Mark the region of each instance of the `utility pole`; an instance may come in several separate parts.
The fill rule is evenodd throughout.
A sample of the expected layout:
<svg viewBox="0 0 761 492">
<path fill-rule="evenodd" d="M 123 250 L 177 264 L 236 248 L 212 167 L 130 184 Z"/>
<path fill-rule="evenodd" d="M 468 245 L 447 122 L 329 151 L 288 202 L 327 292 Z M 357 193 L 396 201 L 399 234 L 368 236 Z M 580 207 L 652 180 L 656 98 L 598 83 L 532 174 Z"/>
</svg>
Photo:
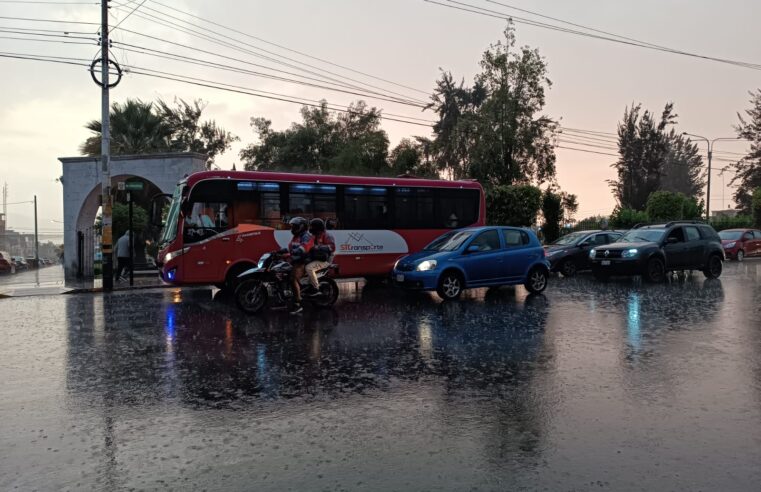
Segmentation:
<svg viewBox="0 0 761 492">
<path fill-rule="evenodd" d="M 694 137 L 704 140 L 707 144 L 707 155 L 708 163 L 706 205 L 706 221 L 710 220 L 711 192 L 711 183 L 712 159 L 715 142 L 720 141 L 735 141 L 740 139 L 740 137 L 727 137 L 717 138 L 710 140 L 706 137 L 693 134 L 687 132 L 683 132 L 683 135 Z"/>
<path fill-rule="evenodd" d="M 101 246 L 102 256 L 103 290 L 107 292 L 113 290 L 112 217 L 111 188 L 110 177 L 110 111 L 109 88 L 109 51 L 108 0 L 101 0 L 101 78 L 102 100 L 102 117 L 101 134 L 102 138 L 101 153 L 101 173 L 102 177 L 101 190 L 102 220 L 102 231 Z"/>
<path fill-rule="evenodd" d="M 38 266 L 39 266 L 39 246 L 38 227 L 37 204 L 37 197 L 38 196 L 34 195 L 34 229 L 35 251 L 35 259 Z"/>
</svg>

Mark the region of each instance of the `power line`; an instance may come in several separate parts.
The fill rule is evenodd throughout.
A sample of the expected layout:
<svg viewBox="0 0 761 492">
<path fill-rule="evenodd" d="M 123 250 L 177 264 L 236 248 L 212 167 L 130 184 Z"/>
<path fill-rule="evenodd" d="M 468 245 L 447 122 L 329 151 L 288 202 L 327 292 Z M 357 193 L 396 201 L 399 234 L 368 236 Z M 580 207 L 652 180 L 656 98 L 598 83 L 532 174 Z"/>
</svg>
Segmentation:
<svg viewBox="0 0 761 492">
<path fill-rule="evenodd" d="M 99 3 L 92 1 L 88 2 L 68 1 L 43 1 L 21 0 L 0 0 L 0 3 L 7 4 L 30 4 L 32 5 L 37 4 L 60 5 L 99 5 Z"/>
<path fill-rule="evenodd" d="M 170 10 L 215 26 L 240 35 L 253 39 L 289 52 L 333 66 L 360 75 L 390 84 L 399 87 L 404 88 L 428 95 L 428 92 L 383 78 L 346 66 L 297 50 L 281 45 L 233 28 L 207 19 L 162 3 L 155 0 L 152 3 L 163 7 Z M 147 10 L 151 10 L 169 18 L 170 15 L 158 10 L 146 7 Z"/>
<path fill-rule="evenodd" d="M 201 59 L 155 49 L 134 45 L 128 43 L 114 42 L 115 46 L 128 47 L 123 50 L 176 61 L 180 61 L 193 64 L 260 77 L 321 89 L 390 102 L 414 107 L 423 108 L 423 106 L 396 99 L 370 93 L 360 92 L 344 88 L 334 87 L 307 82 L 262 72 L 258 72 Z M 284 71 L 234 58 L 198 49 L 196 51 L 254 66 L 271 70 L 319 82 L 319 80 L 290 72 Z M 171 43 L 183 47 L 187 47 L 178 43 Z"/>
<path fill-rule="evenodd" d="M 0 16 L 0 19 L 15 20 L 19 20 L 33 22 L 56 23 L 74 24 L 85 25 L 100 25 L 99 23 L 78 21 L 72 21 L 52 19 L 44 19 L 34 18 L 18 17 Z"/>
<path fill-rule="evenodd" d="M 446 0 L 450 5 L 432 0 L 424 0 L 425 2 L 434 4 L 448 8 L 472 13 L 484 16 L 506 20 L 511 20 L 515 22 L 528 25 L 581 36 L 632 46 L 708 60 L 755 70 L 761 70 L 761 64 L 740 61 L 708 56 L 659 46 L 643 42 L 637 42 L 629 41 L 622 37 L 609 37 L 571 29 L 518 17 L 501 12 L 453 0 Z M 464 6 L 470 8 L 459 7 L 451 4 L 455 4 Z"/>
<path fill-rule="evenodd" d="M 419 101 L 402 94 L 357 81 L 363 85 L 350 84 L 344 80 L 324 75 L 321 73 L 306 69 L 300 66 L 284 62 L 281 58 L 290 59 L 277 54 L 240 41 L 235 41 L 277 56 L 276 58 L 252 51 L 206 34 L 171 23 L 153 16 L 149 18 L 142 14 L 136 14 L 137 17 L 147 19 L 152 22 L 188 35 L 223 46 L 248 55 L 263 59 L 306 73 L 319 77 L 324 80 L 314 79 L 298 74 L 267 66 L 256 64 L 235 58 L 225 57 L 217 52 L 211 52 L 197 49 L 191 46 L 184 45 L 130 30 L 122 29 L 122 31 L 180 46 L 184 48 L 230 59 L 275 71 L 279 71 L 291 75 L 322 82 L 327 81 L 345 87 L 364 91 L 407 102 L 411 102 L 423 107 L 427 102 Z M 384 92 L 372 90 L 377 88 Z M 319 70 L 325 70 L 315 67 Z M 331 74 L 334 72 L 325 72 Z M 347 79 L 353 81 L 355 79 Z"/>
<path fill-rule="evenodd" d="M 117 28 L 141 7 L 145 4 L 147 0 L 142 0 L 142 2 L 135 7 L 124 17 L 115 25 L 109 29 L 109 35 L 114 30 Z"/>
<path fill-rule="evenodd" d="M 618 154 L 614 154 L 595 151 L 587 150 L 576 148 L 568 147 L 560 145 L 556 145 L 555 147 L 557 148 L 576 151 L 589 153 L 609 156 L 618 157 L 620 156 Z"/>
</svg>

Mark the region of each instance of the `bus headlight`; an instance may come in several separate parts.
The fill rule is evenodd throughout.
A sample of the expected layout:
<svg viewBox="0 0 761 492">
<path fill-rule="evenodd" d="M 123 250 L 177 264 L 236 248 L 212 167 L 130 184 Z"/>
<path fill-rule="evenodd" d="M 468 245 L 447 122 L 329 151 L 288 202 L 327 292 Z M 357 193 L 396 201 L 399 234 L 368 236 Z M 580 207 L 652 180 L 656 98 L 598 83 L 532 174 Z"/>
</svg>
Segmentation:
<svg viewBox="0 0 761 492">
<path fill-rule="evenodd" d="M 187 247 L 168 253 L 164 256 L 164 261 L 163 261 L 165 264 L 174 259 L 186 253 L 191 248 Z"/>
<path fill-rule="evenodd" d="M 422 262 L 417 266 L 416 270 L 419 271 L 429 271 L 434 269 L 437 265 L 437 261 L 435 260 L 427 260 Z"/>
</svg>

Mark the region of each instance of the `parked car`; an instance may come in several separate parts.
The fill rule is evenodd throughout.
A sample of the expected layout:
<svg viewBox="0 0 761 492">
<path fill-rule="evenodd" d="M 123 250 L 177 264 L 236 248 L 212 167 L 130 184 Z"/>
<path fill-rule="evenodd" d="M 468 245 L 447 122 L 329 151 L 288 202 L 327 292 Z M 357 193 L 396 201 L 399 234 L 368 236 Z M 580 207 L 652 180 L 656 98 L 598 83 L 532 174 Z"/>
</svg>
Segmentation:
<svg viewBox="0 0 761 492">
<path fill-rule="evenodd" d="M 636 227 L 625 234 L 616 243 L 591 249 L 589 254 L 593 273 L 597 279 L 606 279 L 613 275 L 641 275 L 644 280 L 651 282 L 662 282 L 668 271 L 701 270 L 707 278 L 718 278 L 722 273 L 724 254 L 719 236 L 711 226 L 697 221 L 679 221 L 656 225 Z"/>
<path fill-rule="evenodd" d="M 550 264 L 551 271 L 561 273 L 567 277 L 573 277 L 578 271 L 589 270 L 591 266 L 589 260 L 589 250 L 594 247 L 609 244 L 616 241 L 622 236 L 624 232 L 595 230 L 575 232 L 565 235 L 549 245 L 545 246 L 546 256 Z"/>
<path fill-rule="evenodd" d="M 732 259 L 742 262 L 745 257 L 756 257 L 761 256 L 761 230 L 745 229 L 730 229 L 719 232 L 719 233 L 726 257 Z"/>
<path fill-rule="evenodd" d="M 12 259 L 11 255 L 6 252 L 0 251 L 0 274 L 8 274 L 15 273 L 15 266 Z"/>
<path fill-rule="evenodd" d="M 22 256 L 14 256 L 13 255 L 12 260 L 16 268 L 16 271 L 24 271 L 28 270 L 29 266 L 28 264 Z"/>
<path fill-rule="evenodd" d="M 542 292 L 548 284 L 549 265 L 540 242 L 532 231 L 513 227 L 476 227 L 447 232 L 432 242 L 421 251 L 401 258 L 394 266 L 392 279 L 396 285 L 416 290 L 435 290 L 442 299 L 449 300 L 458 298 L 464 289 L 480 287 L 522 284 L 532 293 Z"/>
<path fill-rule="evenodd" d="M 29 268 L 36 269 L 40 267 L 40 263 L 36 258 L 32 257 L 28 257 L 27 256 L 26 261 L 29 266 Z"/>
</svg>

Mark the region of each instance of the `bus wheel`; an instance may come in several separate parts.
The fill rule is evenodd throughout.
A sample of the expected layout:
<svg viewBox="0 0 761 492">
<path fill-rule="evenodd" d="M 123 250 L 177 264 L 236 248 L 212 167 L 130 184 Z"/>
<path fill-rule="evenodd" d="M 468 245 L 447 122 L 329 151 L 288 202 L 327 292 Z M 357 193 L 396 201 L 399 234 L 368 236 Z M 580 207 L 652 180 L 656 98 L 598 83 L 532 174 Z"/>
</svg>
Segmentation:
<svg viewBox="0 0 761 492">
<path fill-rule="evenodd" d="M 226 275 L 225 282 L 222 287 L 220 287 L 221 290 L 225 290 L 231 292 L 235 292 L 239 282 L 238 277 L 240 274 L 254 267 L 253 265 L 249 264 L 238 264 L 231 268 Z"/>
</svg>

